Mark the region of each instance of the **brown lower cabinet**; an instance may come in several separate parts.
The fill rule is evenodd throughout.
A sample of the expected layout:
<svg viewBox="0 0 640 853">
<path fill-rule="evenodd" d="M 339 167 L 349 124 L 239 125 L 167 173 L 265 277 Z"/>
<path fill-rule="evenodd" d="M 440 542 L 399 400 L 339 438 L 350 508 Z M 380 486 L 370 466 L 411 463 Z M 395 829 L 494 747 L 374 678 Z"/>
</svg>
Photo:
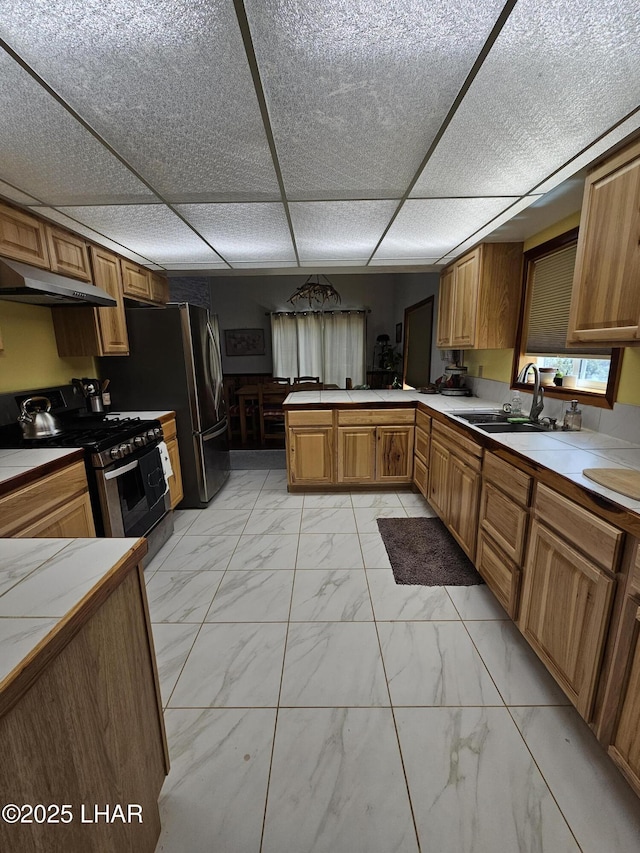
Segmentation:
<svg viewBox="0 0 640 853">
<path fill-rule="evenodd" d="M 166 444 L 173 472 L 173 474 L 168 480 L 171 508 L 174 510 L 183 498 L 183 490 L 178 442 L 177 441 L 177 428 L 176 424 L 175 413 L 172 412 L 161 417 L 159 422 L 162 424 L 164 440 Z"/>
</svg>

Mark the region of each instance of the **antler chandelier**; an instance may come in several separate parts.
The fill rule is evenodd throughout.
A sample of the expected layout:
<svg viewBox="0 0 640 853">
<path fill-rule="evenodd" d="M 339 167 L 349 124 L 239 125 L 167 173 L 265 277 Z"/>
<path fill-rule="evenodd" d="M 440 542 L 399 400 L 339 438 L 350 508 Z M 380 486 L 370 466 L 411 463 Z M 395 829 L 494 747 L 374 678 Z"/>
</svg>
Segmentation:
<svg viewBox="0 0 640 853">
<path fill-rule="evenodd" d="M 337 304 L 341 304 L 341 298 L 339 294 L 325 276 L 316 274 L 309 276 L 305 282 L 292 294 L 288 301 L 295 307 L 302 300 L 307 300 L 310 308 L 314 306 L 314 304 L 319 305 L 323 308 L 326 303 L 331 301 Z"/>
</svg>

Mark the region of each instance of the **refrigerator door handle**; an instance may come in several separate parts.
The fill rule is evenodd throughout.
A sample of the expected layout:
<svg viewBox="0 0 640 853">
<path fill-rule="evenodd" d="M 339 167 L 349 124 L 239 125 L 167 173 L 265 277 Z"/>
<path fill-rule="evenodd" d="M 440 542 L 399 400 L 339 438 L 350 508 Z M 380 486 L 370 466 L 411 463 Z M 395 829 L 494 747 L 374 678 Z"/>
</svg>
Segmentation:
<svg viewBox="0 0 640 853">
<path fill-rule="evenodd" d="M 207 329 L 210 341 L 209 354 L 209 359 L 210 377 L 212 382 L 214 393 L 214 403 L 216 412 L 219 412 L 220 403 L 222 392 L 222 367 L 218 342 L 215 336 L 212 328 L 210 322 L 207 322 Z"/>
<path fill-rule="evenodd" d="M 204 442 L 214 439 L 227 432 L 228 426 L 226 417 L 221 423 L 219 427 L 209 432 L 201 434 L 201 437 Z"/>
</svg>

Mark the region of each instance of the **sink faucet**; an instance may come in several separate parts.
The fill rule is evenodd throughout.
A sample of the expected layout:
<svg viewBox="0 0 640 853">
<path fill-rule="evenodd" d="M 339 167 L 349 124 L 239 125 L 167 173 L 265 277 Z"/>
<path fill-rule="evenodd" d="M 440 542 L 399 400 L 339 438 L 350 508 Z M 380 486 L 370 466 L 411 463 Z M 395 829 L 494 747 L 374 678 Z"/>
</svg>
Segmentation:
<svg viewBox="0 0 640 853">
<path fill-rule="evenodd" d="M 533 397 L 529 417 L 532 422 L 537 423 L 544 406 L 544 390 L 540 382 L 540 378 L 538 369 L 535 363 L 530 362 L 523 367 L 518 376 L 518 382 L 526 383 L 526 379 L 529 369 L 533 369 L 534 373 L 534 382 Z"/>
</svg>

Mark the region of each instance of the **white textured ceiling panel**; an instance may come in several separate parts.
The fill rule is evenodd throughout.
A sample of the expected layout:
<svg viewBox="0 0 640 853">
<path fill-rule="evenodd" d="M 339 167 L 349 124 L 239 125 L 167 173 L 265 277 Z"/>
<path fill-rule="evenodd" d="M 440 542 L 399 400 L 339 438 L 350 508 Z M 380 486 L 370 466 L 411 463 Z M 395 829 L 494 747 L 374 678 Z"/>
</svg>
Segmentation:
<svg viewBox="0 0 640 853">
<path fill-rule="evenodd" d="M 249 204 L 215 204 L 179 205 L 175 207 L 197 230 L 233 266 L 240 262 L 279 265 L 285 262 L 297 262 L 283 204 L 279 203 Z"/>
<path fill-rule="evenodd" d="M 439 257 L 453 250 L 459 243 L 515 202 L 515 198 L 497 198 L 412 200 L 405 203 L 372 259 L 373 265 L 385 259 L 406 259 L 414 261 L 420 257 L 428 258 Z"/>
<path fill-rule="evenodd" d="M 36 3 L 31 0 L 4 0 L 0 5 L 0 34 L 60 95 L 169 201 L 184 202 L 280 198 L 280 194 L 242 41 L 231 0 L 82 0 L 51 0 Z"/>
<path fill-rule="evenodd" d="M 61 212 L 68 215 L 156 263 L 161 265 L 196 262 L 211 262 L 212 266 L 225 266 L 217 254 L 165 205 L 152 205 L 101 206 L 89 207 L 64 207 Z"/>
<path fill-rule="evenodd" d="M 485 239 L 500 226 L 504 223 L 510 220 L 539 200 L 541 196 L 533 195 L 519 199 L 506 210 L 502 213 L 498 215 L 474 233 L 472 232 L 470 237 L 456 246 L 451 254 L 458 258 L 464 252 L 473 247 L 479 242 Z"/>
<path fill-rule="evenodd" d="M 155 199 L 154 195 L 138 180 L 21 67 L 0 49 L 0 177 L 27 193 L 49 204 L 117 203 Z M 0 21 L 5 10 L 1 8 Z"/>
<path fill-rule="evenodd" d="M 397 206 L 398 201 L 363 201 L 339 202 L 295 202 L 289 206 L 299 255 L 301 262 L 324 261 L 333 261 L 366 263 Z"/>
<path fill-rule="evenodd" d="M 14 201 L 19 204 L 23 204 L 27 205 L 32 204 L 37 204 L 38 200 L 21 191 L 10 184 L 9 184 L 4 181 L 0 180 L 0 195 L 7 199 Z"/>
<path fill-rule="evenodd" d="M 471 195 L 526 194 L 640 103 L 640 4 L 635 0 L 519 0 L 410 195 L 416 197 Z"/>
<path fill-rule="evenodd" d="M 288 197 L 294 199 L 393 198 L 404 194 L 504 5 L 503 0 L 467 0 L 455 4 L 447 0 L 396 0 L 392 2 L 362 0 L 244 0 L 249 21 Z"/>
</svg>

